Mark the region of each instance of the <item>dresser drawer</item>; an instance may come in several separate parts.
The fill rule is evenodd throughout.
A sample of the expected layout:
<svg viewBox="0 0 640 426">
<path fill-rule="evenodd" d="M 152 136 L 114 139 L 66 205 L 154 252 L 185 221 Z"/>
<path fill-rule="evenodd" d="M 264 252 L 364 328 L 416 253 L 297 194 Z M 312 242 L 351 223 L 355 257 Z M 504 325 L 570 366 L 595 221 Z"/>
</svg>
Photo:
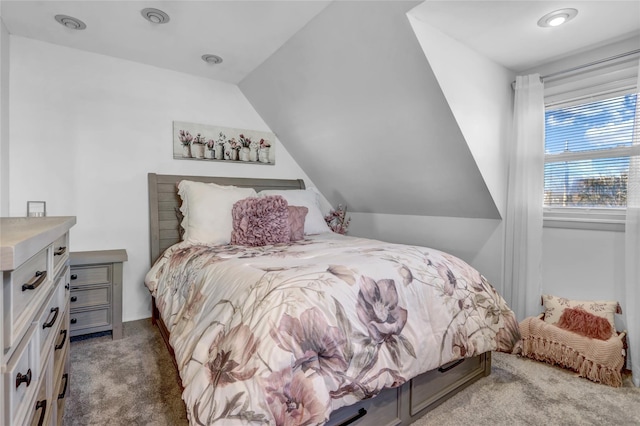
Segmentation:
<svg viewBox="0 0 640 426">
<path fill-rule="evenodd" d="M 59 371 L 61 367 L 65 362 L 68 351 L 70 341 L 69 320 L 69 314 L 68 310 L 67 310 L 61 324 L 61 326 L 57 333 L 53 343 L 54 345 L 54 367 L 55 371 Z"/>
<path fill-rule="evenodd" d="M 26 417 L 32 416 L 30 422 L 25 423 L 34 426 L 38 426 L 42 425 L 47 426 L 51 425 L 53 407 L 51 395 L 51 385 L 52 373 L 51 362 L 48 362 L 40 381 L 36 397 Z"/>
<path fill-rule="evenodd" d="M 416 414 L 420 411 L 434 404 L 438 404 L 441 399 L 467 382 L 484 375 L 486 359 L 486 355 L 482 354 L 474 357 L 456 361 L 446 364 L 439 368 L 426 373 L 411 380 L 410 395 L 410 411 L 412 416 Z"/>
<path fill-rule="evenodd" d="M 3 287 L 5 307 L 4 318 L 9 320 L 3 325 L 5 334 L 9 338 L 4 341 L 5 347 L 13 346 L 32 320 L 47 294 L 51 288 L 53 280 L 50 268 L 50 260 L 51 246 L 49 246 L 28 260 L 14 271 L 3 273 Z"/>
<path fill-rule="evenodd" d="M 74 312 L 69 316 L 71 317 L 70 322 L 71 335 L 74 336 L 74 332 L 79 330 L 96 327 L 109 326 L 111 322 L 111 309 L 108 307 L 103 307 L 105 308 Z"/>
<path fill-rule="evenodd" d="M 71 309 L 99 306 L 102 305 L 107 305 L 111 303 L 111 286 L 88 286 L 86 287 L 74 288 L 71 292 L 71 296 L 70 303 Z"/>
<path fill-rule="evenodd" d="M 95 265 L 97 266 L 74 267 L 71 276 L 71 285 L 72 289 L 78 288 L 80 286 L 98 284 L 109 284 L 111 281 L 111 265 Z"/>
<path fill-rule="evenodd" d="M 3 383 L 5 399 L 5 418 L 0 423 L 9 425 L 20 424 L 22 419 L 29 414 L 30 408 L 28 404 L 36 391 L 37 386 L 40 373 L 39 368 L 39 363 L 36 334 L 36 325 L 32 325 L 28 330 L 25 336 L 14 352 L 12 357 L 6 367 L 6 371 L 3 375 Z"/>
<path fill-rule="evenodd" d="M 39 333 L 40 351 L 43 355 L 48 354 L 55 338 L 56 330 L 59 330 L 65 315 L 64 288 L 61 284 L 55 287 L 55 288 L 36 321 L 37 328 Z"/>
<path fill-rule="evenodd" d="M 65 233 L 54 242 L 52 247 L 53 255 L 53 268 L 56 272 L 62 263 L 69 259 L 68 240 L 68 233 Z"/>
</svg>

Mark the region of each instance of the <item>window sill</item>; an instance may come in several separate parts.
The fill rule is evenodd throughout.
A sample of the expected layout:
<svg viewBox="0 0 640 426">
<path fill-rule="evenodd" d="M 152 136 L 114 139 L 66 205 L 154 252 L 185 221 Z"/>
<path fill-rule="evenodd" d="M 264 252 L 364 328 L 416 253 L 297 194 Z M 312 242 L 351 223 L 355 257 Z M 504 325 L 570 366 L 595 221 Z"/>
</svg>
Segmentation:
<svg viewBox="0 0 640 426">
<path fill-rule="evenodd" d="M 547 228 L 579 229 L 586 230 L 597 230 L 602 231 L 625 232 L 625 227 L 626 213 L 624 209 L 617 209 L 613 211 L 606 210 L 578 209 L 545 209 L 543 216 L 543 226 Z"/>
</svg>

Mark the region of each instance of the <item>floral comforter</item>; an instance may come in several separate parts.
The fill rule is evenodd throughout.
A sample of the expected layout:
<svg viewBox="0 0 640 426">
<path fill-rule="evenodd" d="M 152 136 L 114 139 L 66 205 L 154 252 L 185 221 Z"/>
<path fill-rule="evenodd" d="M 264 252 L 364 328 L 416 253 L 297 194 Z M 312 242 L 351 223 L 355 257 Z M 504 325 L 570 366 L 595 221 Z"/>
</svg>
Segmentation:
<svg viewBox="0 0 640 426">
<path fill-rule="evenodd" d="M 377 395 L 383 388 L 398 386 L 417 375 L 454 360 L 494 350 L 510 351 L 520 337 L 516 318 L 503 299 L 477 271 L 456 257 L 433 249 L 323 233 L 292 244 L 250 248 L 230 245 L 206 246 L 183 242 L 170 247 L 147 274 L 145 281 L 169 330 L 184 389 L 183 396 L 191 424 L 242 424 L 307 425 L 323 424 L 334 409 Z"/>
</svg>

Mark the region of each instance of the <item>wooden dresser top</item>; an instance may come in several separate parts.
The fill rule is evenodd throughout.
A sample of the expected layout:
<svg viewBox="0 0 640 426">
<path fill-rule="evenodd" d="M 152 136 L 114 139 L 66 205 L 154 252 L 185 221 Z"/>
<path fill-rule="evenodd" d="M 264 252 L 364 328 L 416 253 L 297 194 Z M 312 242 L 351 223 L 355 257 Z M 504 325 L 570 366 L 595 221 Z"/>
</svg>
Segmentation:
<svg viewBox="0 0 640 426">
<path fill-rule="evenodd" d="M 0 270 L 5 271 L 9 271 L 15 269 L 39 251 L 69 230 L 76 222 L 76 216 L 62 216 L 60 217 L 16 217 L 0 218 Z"/>
</svg>

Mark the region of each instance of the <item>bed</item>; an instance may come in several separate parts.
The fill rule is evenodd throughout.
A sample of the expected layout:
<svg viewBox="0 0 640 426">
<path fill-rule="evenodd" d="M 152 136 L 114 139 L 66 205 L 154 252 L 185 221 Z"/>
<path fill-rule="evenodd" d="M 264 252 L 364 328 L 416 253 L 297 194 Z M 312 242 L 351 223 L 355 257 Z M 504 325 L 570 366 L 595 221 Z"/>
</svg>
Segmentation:
<svg viewBox="0 0 640 426">
<path fill-rule="evenodd" d="M 307 194 L 303 180 L 229 178 L 148 174 L 149 192 L 151 268 L 145 279 L 153 300 L 153 321 L 157 324 L 178 369 L 189 421 L 194 425 L 204 424 L 345 425 L 408 425 L 466 386 L 491 373 L 491 350 L 510 352 L 520 336 L 515 315 L 489 283 L 475 269 L 451 255 L 430 248 L 393 244 L 331 233 L 307 234 L 307 226 L 312 222 L 308 214 L 303 238 L 296 241 L 247 247 L 239 244 L 204 244 L 181 240 L 181 198 L 175 189 L 178 182 L 201 182 L 231 187 Z M 279 206 L 280 196 L 267 197 Z"/>
</svg>

